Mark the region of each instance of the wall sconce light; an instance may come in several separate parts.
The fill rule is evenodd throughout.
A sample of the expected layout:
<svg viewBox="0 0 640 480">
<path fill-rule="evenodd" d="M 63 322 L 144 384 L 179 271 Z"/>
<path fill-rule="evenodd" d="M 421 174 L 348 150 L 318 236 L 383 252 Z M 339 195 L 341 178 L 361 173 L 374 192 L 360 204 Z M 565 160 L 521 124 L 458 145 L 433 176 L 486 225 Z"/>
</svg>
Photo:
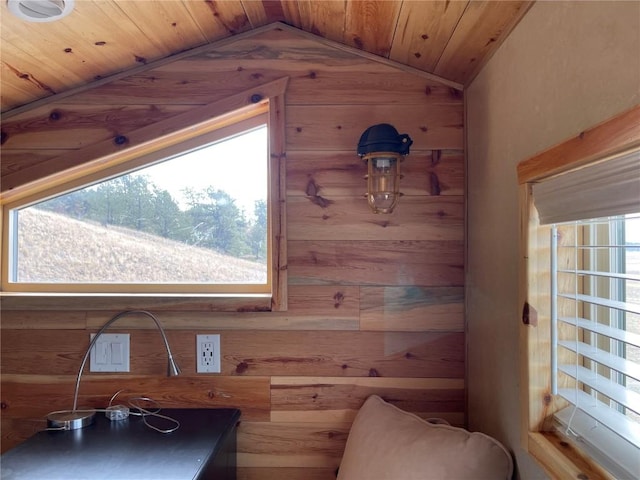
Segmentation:
<svg viewBox="0 0 640 480">
<path fill-rule="evenodd" d="M 377 124 L 366 129 L 360 139 L 356 153 L 368 163 L 367 185 L 367 192 L 366 196 L 370 207 L 374 213 L 391 213 L 396 205 L 400 196 L 399 187 L 401 176 L 399 163 L 409 152 L 409 148 L 414 141 L 406 134 L 400 134 L 391 124 Z"/>
<path fill-rule="evenodd" d="M 77 409 L 79 389 L 82 373 L 91 351 L 98 339 L 107 328 L 119 319 L 125 316 L 138 314 L 146 316 L 153 320 L 161 336 L 168 359 L 167 376 L 177 376 L 181 373 L 179 368 L 173 357 L 172 353 L 163 328 L 156 317 L 148 311 L 140 310 L 132 310 L 122 312 L 111 318 L 108 322 L 104 324 L 92 339 L 82 361 L 78 372 L 75 386 L 73 406 L 72 410 L 66 410 L 51 412 L 47 417 L 49 429 L 74 430 L 88 426 L 94 422 L 96 411 L 95 409 Z"/>
</svg>

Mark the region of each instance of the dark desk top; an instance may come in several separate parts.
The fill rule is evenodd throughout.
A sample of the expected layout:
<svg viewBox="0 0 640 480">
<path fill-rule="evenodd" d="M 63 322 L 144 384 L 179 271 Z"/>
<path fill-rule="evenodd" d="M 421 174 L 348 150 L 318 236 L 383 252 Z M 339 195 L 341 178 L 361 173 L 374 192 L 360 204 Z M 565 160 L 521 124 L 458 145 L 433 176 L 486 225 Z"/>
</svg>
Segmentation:
<svg viewBox="0 0 640 480">
<path fill-rule="evenodd" d="M 67 431 L 44 431 L 36 434 L 21 444 L 3 454 L 1 458 L 0 471 L 2 480 L 108 480 L 172 480 L 196 478 L 210 458 L 214 458 L 225 436 L 233 429 L 240 417 L 240 411 L 235 409 L 162 409 L 160 413 L 180 421 L 180 426 L 176 431 L 166 434 L 160 433 L 146 426 L 139 416 L 131 416 L 126 420 L 111 422 L 101 413 L 97 413 L 95 423 L 82 429 Z M 176 426 L 155 418 L 147 417 L 148 422 L 164 430 Z"/>
</svg>

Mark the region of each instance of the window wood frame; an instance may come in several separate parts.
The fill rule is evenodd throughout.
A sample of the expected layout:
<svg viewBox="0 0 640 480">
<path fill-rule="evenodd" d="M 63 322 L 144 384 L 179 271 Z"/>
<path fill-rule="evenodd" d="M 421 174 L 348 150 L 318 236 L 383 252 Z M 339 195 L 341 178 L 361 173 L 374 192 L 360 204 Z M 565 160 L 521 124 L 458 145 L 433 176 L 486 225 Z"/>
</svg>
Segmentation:
<svg viewBox="0 0 640 480">
<path fill-rule="evenodd" d="M 267 203 L 269 211 L 270 260 L 271 294 L 186 293 L 182 294 L 153 293 L 149 294 L 83 294 L 75 292 L 52 294 L 24 292 L 6 292 L 8 249 L 6 244 L 2 245 L 2 276 L 3 290 L 1 294 L 4 309 L 102 309 L 145 308 L 178 310 L 182 309 L 216 311 L 283 311 L 287 310 L 286 189 L 284 99 L 288 78 L 285 77 L 144 127 L 128 133 L 123 144 L 111 140 L 100 142 L 49 161 L 36 175 L 28 169 L 13 177 L 0 196 L 2 233 L 1 237 L 5 242 L 9 218 L 5 211 L 36 198 L 43 199 L 98 178 L 105 178 L 153 162 L 160 152 L 212 132 L 229 130 L 237 123 L 267 114 L 268 134 L 268 160 L 269 182 Z"/>
<path fill-rule="evenodd" d="M 570 478 L 613 479 L 613 476 L 566 438 L 550 430 L 550 422 L 554 413 L 567 404 L 561 399 L 556 400 L 551 394 L 550 351 L 551 346 L 549 301 L 550 293 L 548 263 L 550 244 L 549 228 L 540 226 L 532 195 L 532 184 L 549 177 L 640 148 L 640 105 L 629 110 L 566 141 L 520 163 L 517 168 L 519 187 L 520 217 L 520 276 L 519 303 L 522 307 L 522 321 L 520 327 L 520 379 L 522 404 L 521 417 L 521 446 L 534 457 L 552 478 Z"/>
</svg>

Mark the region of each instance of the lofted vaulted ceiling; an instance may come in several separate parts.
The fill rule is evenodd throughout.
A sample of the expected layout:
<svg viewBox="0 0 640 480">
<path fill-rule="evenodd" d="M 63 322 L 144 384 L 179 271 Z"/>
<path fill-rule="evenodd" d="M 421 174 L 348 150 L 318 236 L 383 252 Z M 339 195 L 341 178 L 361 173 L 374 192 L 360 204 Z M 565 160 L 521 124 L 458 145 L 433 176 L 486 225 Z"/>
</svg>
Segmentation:
<svg viewBox="0 0 640 480">
<path fill-rule="evenodd" d="M 1 108 L 3 112 L 18 110 L 31 103 L 196 47 L 221 40 L 278 21 L 336 42 L 437 75 L 462 85 L 468 84 L 534 2 L 528 1 L 336 0 L 161 0 L 77 0 L 71 14 L 55 22 L 41 23 L 25 22 L 9 12 L 6 0 L 1 1 Z"/>
</svg>

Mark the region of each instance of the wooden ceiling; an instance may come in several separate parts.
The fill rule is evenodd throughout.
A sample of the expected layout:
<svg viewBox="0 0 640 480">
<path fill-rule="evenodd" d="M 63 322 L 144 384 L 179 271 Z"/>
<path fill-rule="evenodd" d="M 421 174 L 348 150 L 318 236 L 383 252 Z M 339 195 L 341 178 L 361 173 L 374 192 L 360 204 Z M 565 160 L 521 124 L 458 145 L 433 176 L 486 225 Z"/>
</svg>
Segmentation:
<svg viewBox="0 0 640 480">
<path fill-rule="evenodd" d="M 532 1 L 334 0 L 162 0 L 76 0 L 74 12 L 57 22 L 35 23 L 22 21 L 8 11 L 7 2 L 1 1 L 1 108 L 3 112 L 20 110 L 30 103 L 195 47 L 214 42 L 278 21 L 320 36 L 439 76 L 462 85 L 467 85 L 531 6 Z"/>
</svg>

